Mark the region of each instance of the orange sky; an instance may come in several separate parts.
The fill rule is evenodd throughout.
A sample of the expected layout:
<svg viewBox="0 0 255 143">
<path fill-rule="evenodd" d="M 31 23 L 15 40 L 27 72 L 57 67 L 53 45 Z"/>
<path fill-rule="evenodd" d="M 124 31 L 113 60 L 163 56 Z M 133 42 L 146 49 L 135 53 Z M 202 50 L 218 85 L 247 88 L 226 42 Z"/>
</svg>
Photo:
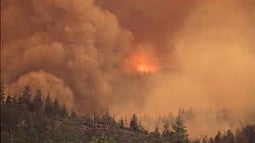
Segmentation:
<svg viewBox="0 0 255 143">
<path fill-rule="evenodd" d="M 222 125 L 217 123 L 214 113 L 209 120 L 207 115 L 198 116 L 196 122 L 200 121 L 204 128 L 208 128 L 208 132 L 213 133 L 220 127 L 228 128 L 229 122 L 242 120 L 249 123 L 254 116 L 255 106 L 253 102 L 255 98 L 255 20 L 255 5 L 254 0 L 217 0 L 211 1 L 167 0 L 123 0 L 120 4 L 119 0 L 53 0 L 35 1 L 1 0 L 1 82 L 7 86 L 8 91 L 18 94 L 26 84 L 32 86 L 34 91 L 41 87 L 44 93 L 51 92 L 53 98 L 59 98 L 62 103 L 74 108 L 81 113 L 103 112 L 109 109 L 112 114 L 123 116 L 134 113 L 156 116 L 177 111 L 179 107 L 184 108 L 195 107 L 202 110 L 209 109 L 229 108 L 235 114 Z M 197 129 L 195 125 L 190 127 L 191 131 Z"/>
</svg>

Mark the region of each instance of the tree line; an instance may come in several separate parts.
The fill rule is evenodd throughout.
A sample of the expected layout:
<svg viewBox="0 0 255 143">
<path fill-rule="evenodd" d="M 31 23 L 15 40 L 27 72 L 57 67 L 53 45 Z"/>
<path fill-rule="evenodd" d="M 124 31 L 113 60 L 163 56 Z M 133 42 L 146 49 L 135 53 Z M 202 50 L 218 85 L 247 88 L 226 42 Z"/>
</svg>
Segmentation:
<svg viewBox="0 0 255 143">
<path fill-rule="evenodd" d="M 218 132 L 215 137 L 205 137 L 201 139 L 190 139 L 189 135 L 183 120 L 182 114 L 178 114 L 171 123 L 165 123 L 162 131 L 161 132 L 157 126 L 154 131 L 147 131 L 140 123 L 138 117 L 134 114 L 129 122 L 129 126 L 125 126 L 123 117 L 118 121 L 107 113 L 103 115 L 83 116 L 78 116 L 74 110 L 68 113 L 66 107 L 62 105 L 60 105 L 58 99 L 51 99 L 49 93 L 44 102 L 42 99 L 43 94 L 41 90 L 38 90 L 33 96 L 30 89 L 27 85 L 22 92 L 21 96 L 17 97 L 12 95 L 8 95 L 5 100 L 5 90 L 4 86 L 1 86 L 1 95 L 0 99 L 1 113 L 1 142 L 6 143 L 112 143 L 116 142 L 123 143 L 197 143 L 255 143 L 255 131 L 253 126 L 248 125 L 242 129 L 238 130 L 234 135 L 230 129 L 225 133 Z"/>
</svg>

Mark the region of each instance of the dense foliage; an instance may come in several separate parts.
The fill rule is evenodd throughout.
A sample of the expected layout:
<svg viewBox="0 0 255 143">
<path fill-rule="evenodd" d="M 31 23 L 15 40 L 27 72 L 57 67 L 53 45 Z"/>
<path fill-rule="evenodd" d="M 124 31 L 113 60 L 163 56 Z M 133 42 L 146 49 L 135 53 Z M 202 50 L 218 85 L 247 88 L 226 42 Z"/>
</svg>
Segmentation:
<svg viewBox="0 0 255 143">
<path fill-rule="evenodd" d="M 162 133 L 156 126 L 155 131 L 150 132 L 143 128 L 139 122 L 138 117 L 134 114 L 131 119 L 128 127 L 125 127 L 123 117 L 118 122 L 108 114 L 102 116 L 96 115 L 92 116 L 77 116 L 75 112 L 68 113 L 65 107 L 60 105 L 56 99 L 54 100 L 48 95 L 44 103 L 42 99 L 42 93 L 39 89 L 34 95 L 31 95 L 30 87 L 25 87 L 22 96 L 17 97 L 9 95 L 4 99 L 5 95 L 4 88 L 5 87 L 1 86 L 1 95 L 0 99 L 1 111 L 1 142 L 6 143 L 118 143 L 116 142 L 125 143 L 141 143 L 145 142 L 152 143 L 186 143 L 190 142 L 199 143 L 201 142 L 206 143 L 255 143 L 255 132 L 254 127 L 248 125 L 242 129 L 237 131 L 235 135 L 229 130 L 224 134 L 220 132 L 214 137 L 210 138 L 206 136 L 200 140 L 190 140 L 181 115 L 180 113 L 171 124 L 165 123 Z"/>
</svg>

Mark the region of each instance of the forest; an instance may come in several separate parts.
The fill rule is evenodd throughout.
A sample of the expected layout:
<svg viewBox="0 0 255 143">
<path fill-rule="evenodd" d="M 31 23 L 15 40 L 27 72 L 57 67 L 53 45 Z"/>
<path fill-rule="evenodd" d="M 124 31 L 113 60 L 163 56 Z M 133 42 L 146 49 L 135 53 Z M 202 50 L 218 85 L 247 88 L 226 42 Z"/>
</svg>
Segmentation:
<svg viewBox="0 0 255 143">
<path fill-rule="evenodd" d="M 129 126 L 125 126 L 123 117 L 119 121 L 107 113 L 103 115 L 83 116 L 79 115 L 73 110 L 69 113 L 65 107 L 60 105 L 58 100 L 51 99 L 49 94 L 44 102 L 42 98 L 43 93 L 40 89 L 33 96 L 29 86 L 25 87 L 23 92 L 19 97 L 12 95 L 5 96 L 5 87 L 1 85 L 1 142 L 4 143 L 255 143 L 255 126 L 249 125 L 235 131 L 228 130 L 224 132 L 219 132 L 214 136 L 210 137 L 206 135 L 202 138 L 193 139 L 189 138 L 189 134 L 182 116 L 182 114 L 178 114 L 171 123 L 165 123 L 162 131 L 161 132 L 157 126 L 154 131 L 149 131 L 142 126 L 138 117 L 135 113 L 129 122 Z"/>
</svg>

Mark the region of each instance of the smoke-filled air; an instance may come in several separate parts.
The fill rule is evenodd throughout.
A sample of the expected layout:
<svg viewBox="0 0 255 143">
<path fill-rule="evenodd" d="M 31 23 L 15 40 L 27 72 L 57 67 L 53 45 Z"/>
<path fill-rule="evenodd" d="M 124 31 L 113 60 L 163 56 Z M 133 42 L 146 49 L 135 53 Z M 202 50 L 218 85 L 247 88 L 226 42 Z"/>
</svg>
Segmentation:
<svg viewBox="0 0 255 143">
<path fill-rule="evenodd" d="M 76 111 L 79 116 L 109 113 L 117 119 L 124 118 L 128 119 L 134 114 L 138 115 L 141 123 L 148 130 L 154 130 L 156 124 L 162 131 L 164 122 L 170 120 L 181 111 L 186 115 L 185 122 L 190 136 L 195 137 L 206 134 L 215 135 L 218 130 L 223 131 L 229 129 L 234 130 L 248 124 L 255 123 L 255 0 L 135 0 L 23 0 L 1 0 L 1 84 L 6 87 L 6 99 L 8 94 L 20 96 L 25 86 L 29 86 L 33 95 L 37 90 L 41 90 L 43 94 L 42 99 L 46 100 L 47 96 L 58 100 L 60 104 L 66 106 L 68 112 Z"/>
</svg>

